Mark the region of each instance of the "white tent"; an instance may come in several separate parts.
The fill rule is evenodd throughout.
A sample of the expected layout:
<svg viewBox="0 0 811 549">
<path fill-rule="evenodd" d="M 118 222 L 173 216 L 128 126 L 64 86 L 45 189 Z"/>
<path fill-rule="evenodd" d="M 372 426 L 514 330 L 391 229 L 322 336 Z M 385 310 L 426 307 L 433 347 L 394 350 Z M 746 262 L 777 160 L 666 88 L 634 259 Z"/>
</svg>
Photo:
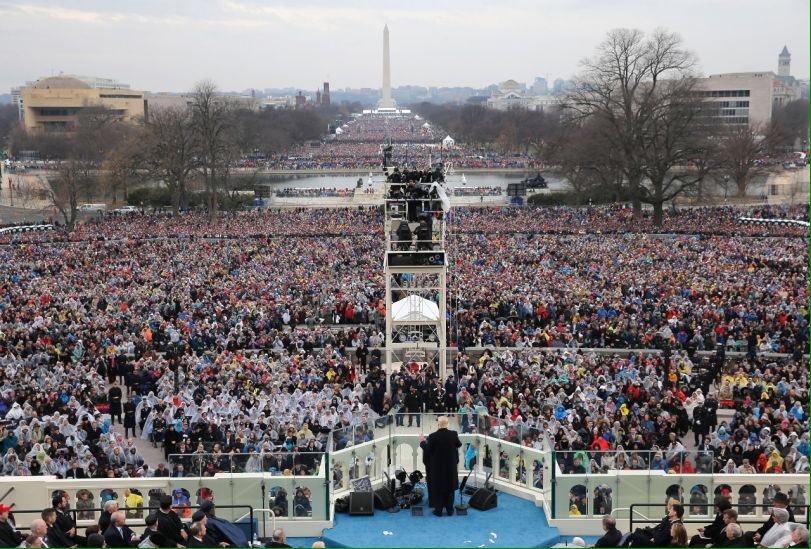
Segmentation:
<svg viewBox="0 0 811 549">
<path fill-rule="evenodd" d="M 427 122 L 422 125 L 422 128 L 426 128 L 424 129 L 430 128 L 430 124 Z"/>
<path fill-rule="evenodd" d="M 455 140 L 448 135 L 442 141 L 443 146 L 447 147 L 454 146 L 455 144 Z"/>
<path fill-rule="evenodd" d="M 399 322 L 411 321 L 416 322 L 436 322 L 439 318 L 439 310 L 438 305 L 434 302 L 415 295 L 411 295 L 392 304 L 392 320 Z"/>
</svg>

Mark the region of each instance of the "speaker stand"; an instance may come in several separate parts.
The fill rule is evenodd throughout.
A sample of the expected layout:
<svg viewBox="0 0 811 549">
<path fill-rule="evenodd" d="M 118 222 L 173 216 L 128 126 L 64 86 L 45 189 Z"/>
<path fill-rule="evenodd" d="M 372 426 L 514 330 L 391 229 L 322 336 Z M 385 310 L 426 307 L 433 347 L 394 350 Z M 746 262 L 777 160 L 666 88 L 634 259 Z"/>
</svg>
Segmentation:
<svg viewBox="0 0 811 549">
<path fill-rule="evenodd" d="M 463 516 L 467 515 L 468 509 L 468 505 L 464 503 L 464 497 L 463 499 L 464 490 L 468 482 L 470 476 L 473 471 L 471 467 L 471 469 L 465 477 L 460 484 L 459 489 L 459 503 L 455 506 L 455 510 L 457 515 Z"/>
</svg>

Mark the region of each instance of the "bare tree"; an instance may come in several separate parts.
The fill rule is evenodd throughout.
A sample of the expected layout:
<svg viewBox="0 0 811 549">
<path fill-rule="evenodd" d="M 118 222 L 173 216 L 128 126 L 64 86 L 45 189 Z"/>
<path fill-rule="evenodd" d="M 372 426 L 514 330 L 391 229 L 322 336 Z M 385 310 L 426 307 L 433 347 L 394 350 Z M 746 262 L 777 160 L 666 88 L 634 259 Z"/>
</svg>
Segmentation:
<svg viewBox="0 0 811 549">
<path fill-rule="evenodd" d="M 609 32 L 607 37 L 599 46 L 595 57 L 582 62 L 583 72 L 563 102 L 566 113 L 575 118 L 596 118 L 606 125 L 608 138 L 616 145 L 628 187 L 632 195 L 635 214 L 640 216 L 642 199 L 645 194 L 640 190 L 646 173 L 646 163 L 650 160 L 644 152 L 650 150 L 650 124 L 668 104 L 667 94 L 660 89 L 667 81 L 688 77 L 695 63 L 693 55 L 683 48 L 679 35 L 659 29 L 647 36 L 640 30 L 617 29 Z"/>
<path fill-rule="evenodd" d="M 716 125 L 706 116 L 705 103 L 695 88 L 695 81 L 689 77 L 660 84 L 654 109 L 644 129 L 642 157 L 643 174 L 645 178 L 639 188 L 640 200 L 653 206 L 653 221 L 656 226 L 662 226 L 664 203 L 684 194 L 694 192 L 713 167 L 716 155 L 715 141 L 709 138 L 716 133 Z"/>
<path fill-rule="evenodd" d="M 719 168 L 722 176 L 727 177 L 733 181 L 736 187 L 738 197 L 744 197 L 752 180 L 762 169 L 759 162 L 778 140 L 778 133 L 773 125 L 766 129 L 760 124 L 754 125 L 738 125 L 726 127 L 720 135 L 719 146 Z"/>
<path fill-rule="evenodd" d="M 211 220 L 215 219 L 218 206 L 218 191 L 227 189 L 227 182 L 234 156 L 235 141 L 231 132 L 233 128 L 233 104 L 229 99 L 219 94 L 215 85 L 209 81 L 203 81 L 196 86 L 191 103 L 192 123 L 196 140 L 196 152 L 203 179 L 209 216 Z"/>
<path fill-rule="evenodd" d="M 164 183 L 171 192 L 173 212 L 176 214 L 181 206 L 187 201 L 187 183 L 199 166 L 196 148 L 197 144 L 192 112 L 186 108 L 155 109 L 150 116 L 146 144 L 147 153 L 145 165 L 151 177 Z"/>
<path fill-rule="evenodd" d="M 66 160 L 60 163 L 56 178 L 51 181 L 51 189 L 47 196 L 53 205 L 62 216 L 69 231 L 74 228 L 78 215 L 78 207 L 79 197 L 84 195 L 88 201 L 99 195 L 101 189 L 100 180 L 97 174 L 109 152 L 120 144 L 126 132 L 117 114 L 103 107 L 85 107 L 80 114 L 78 125 L 72 133 L 59 138 L 66 142 L 67 149 Z"/>
<path fill-rule="evenodd" d="M 141 127 L 131 127 L 125 138 L 108 153 L 103 163 L 103 170 L 106 177 L 107 186 L 112 194 L 113 203 L 117 201 L 117 192 L 122 189 L 124 201 L 127 201 L 129 189 L 144 179 L 145 174 L 146 160 L 149 152 L 146 147 L 147 135 L 145 129 Z"/>
<path fill-rule="evenodd" d="M 62 217 L 68 230 L 72 231 L 75 226 L 78 216 L 78 209 L 80 193 L 89 185 L 92 178 L 93 163 L 80 159 L 71 159 L 60 163 L 57 176 L 50 182 L 50 190 L 47 194 L 49 200 Z"/>
<path fill-rule="evenodd" d="M 581 121 L 569 121 L 563 125 L 557 138 L 551 141 L 546 150 L 546 158 L 558 167 L 575 192 L 586 195 L 596 194 L 612 196 L 619 201 L 623 195 L 624 173 L 620 152 L 613 146 L 603 123 L 596 119 L 588 119 Z"/>
</svg>

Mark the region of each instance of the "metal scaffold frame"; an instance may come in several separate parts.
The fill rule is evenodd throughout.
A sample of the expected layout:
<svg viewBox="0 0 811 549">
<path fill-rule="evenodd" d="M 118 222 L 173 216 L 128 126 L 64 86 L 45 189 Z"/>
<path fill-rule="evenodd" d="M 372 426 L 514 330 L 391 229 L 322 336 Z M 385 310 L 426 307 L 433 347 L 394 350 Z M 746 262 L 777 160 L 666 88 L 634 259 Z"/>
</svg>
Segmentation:
<svg viewBox="0 0 811 549">
<path fill-rule="evenodd" d="M 386 281 L 386 345 L 384 366 L 389 391 L 391 373 L 400 369 L 401 365 L 414 360 L 424 367 L 433 361 L 437 366 L 437 373 L 444 379 L 447 375 L 447 301 L 446 297 L 447 279 L 447 263 L 445 244 L 448 202 L 439 199 L 446 196 L 441 184 L 422 184 L 428 197 L 416 199 L 404 198 L 402 191 L 406 184 L 383 181 L 385 197 L 384 214 L 386 249 L 384 260 L 384 273 Z"/>
</svg>

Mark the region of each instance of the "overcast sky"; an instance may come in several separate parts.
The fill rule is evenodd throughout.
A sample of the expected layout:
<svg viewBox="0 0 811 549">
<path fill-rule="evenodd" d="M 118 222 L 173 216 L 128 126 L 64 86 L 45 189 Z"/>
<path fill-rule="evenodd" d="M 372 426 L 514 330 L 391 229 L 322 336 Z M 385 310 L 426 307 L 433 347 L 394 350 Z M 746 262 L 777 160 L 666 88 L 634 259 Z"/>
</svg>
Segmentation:
<svg viewBox="0 0 811 549">
<path fill-rule="evenodd" d="M 387 22 L 391 32 L 392 85 L 481 86 L 510 78 L 529 83 L 537 76 L 570 77 L 611 28 L 632 27 L 648 31 L 661 26 L 680 33 L 688 47 L 697 54 L 703 74 L 776 69 L 778 52 L 787 44 L 792 56 L 792 74 L 803 79 L 809 75 L 809 1 L 805 0 L 452 0 L 279 0 L 0 0 L 0 50 L 3 54 L 0 75 L 0 94 L 26 81 L 61 72 L 114 78 L 131 84 L 133 88 L 155 91 L 186 91 L 201 79 L 210 78 L 223 90 L 295 86 L 311 90 L 326 80 L 334 87 L 381 87 L 382 27 Z"/>
</svg>

